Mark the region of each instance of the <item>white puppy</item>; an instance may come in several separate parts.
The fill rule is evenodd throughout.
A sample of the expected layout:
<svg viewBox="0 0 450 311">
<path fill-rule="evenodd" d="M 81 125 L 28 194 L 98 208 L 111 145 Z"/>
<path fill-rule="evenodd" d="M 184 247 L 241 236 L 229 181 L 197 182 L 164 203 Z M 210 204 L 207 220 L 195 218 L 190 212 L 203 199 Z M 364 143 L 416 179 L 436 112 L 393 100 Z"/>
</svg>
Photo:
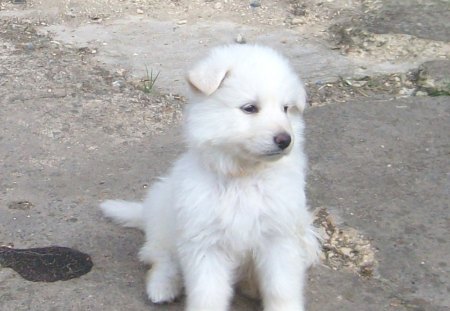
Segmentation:
<svg viewBox="0 0 450 311">
<path fill-rule="evenodd" d="M 143 203 L 119 201 L 106 201 L 100 205 L 105 215 L 126 226 L 139 228 L 145 231 L 146 241 L 139 254 L 141 260 L 151 265 L 147 282 L 147 294 L 153 303 L 169 302 L 179 296 L 184 285 L 187 296 L 187 311 L 220 311 L 229 309 L 235 283 L 256 280 L 266 311 L 304 310 L 303 289 L 306 269 L 316 260 L 319 248 L 305 200 L 305 160 L 302 135 L 303 127 L 302 114 L 305 104 L 305 92 L 300 80 L 283 57 L 270 48 L 244 45 L 231 45 L 213 49 L 207 58 L 197 64 L 188 74 L 187 78 L 193 92 L 194 101 L 186 107 L 184 130 L 188 149 L 174 165 L 167 176 L 153 185 Z"/>
</svg>

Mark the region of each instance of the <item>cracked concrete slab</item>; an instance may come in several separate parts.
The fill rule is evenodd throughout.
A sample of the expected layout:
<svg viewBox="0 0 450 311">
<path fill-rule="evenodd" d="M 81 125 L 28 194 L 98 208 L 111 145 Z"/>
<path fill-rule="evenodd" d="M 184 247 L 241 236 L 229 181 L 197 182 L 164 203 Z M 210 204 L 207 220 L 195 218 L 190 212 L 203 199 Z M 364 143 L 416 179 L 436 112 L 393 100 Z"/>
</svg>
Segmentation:
<svg viewBox="0 0 450 311">
<path fill-rule="evenodd" d="M 450 18 L 450 3 L 445 0 L 422 1 L 420 0 L 406 0 L 388 1 L 384 0 L 379 2 L 376 7 L 369 15 L 367 21 L 368 29 L 376 33 L 404 33 L 423 38 L 431 39 L 435 40 L 448 41 L 450 34 L 450 25 L 448 21 Z"/>
<path fill-rule="evenodd" d="M 308 140 L 306 147 L 310 160 L 309 196 L 312 206 L 325 207 L 336 210 L 346 224 L 361 231 L 365 236 L 370 238 L 373 247 L 377 250 L 375 255 L 379 263 L 378 276 L 371 281 L 386 292 L 382 300 L 373 300 L 378 294 L 371 295 L 373 289 L 356 286 L 351 287 L 351 297 L 346 298 L 342 292 L 338 310 L 398 310 L 395 305 L 401 303 L 406 309 L 408 304 L 416 305 L 417 310 L 444 310 L 450 307 L 450 300 L 448 295 L 449 275 L 448 257 L 450 252 L 450 243 L 445 237 L 448 232 L 449 221 L 450 167 L 450 97 L 387 101 L 373 101 L 357 102 L 311 109 L 306 114 Z M 362 297 L 367 297 L 368 304 L 364 308 Z M 341 280 L 334 280 L 339 288 Z M 321 284 L 317 284 L 319 293 Z"/>
<path fill-rule="evenodd" d="M 176 92 L 185 92 L 184 75 L 190 65 L 204 55 L 207 50 L 217 45 L 233 43 L 236 36 L 241 33 L 249 43 L 256 43 L 270 45 L 288 54 L 305 79 L 313 81 L 327 81 L 335 79 L 340 75 L 359 76 L 367 74 L 367 69 L 361 68 L 363 64 L 356 61 L 352 61 L 337 52 L 329 49 L 323 44 L 299 37 L 295 32 L 283 29 L 269 31 L 258 27 L 241 25 L 230 22 L 211 22 L 207 21 L 190 24 L 179 25 L 174 21 L 160 21 L 137 17 L 130 17 L 103 24 L 92 24 L 74 28 L 63 25 L 48 26 L 42 29 L 51 33 L 56 40 L 76 46 L 96 46 L 98 50 L 96 57 L 111 68 L 124 67 L 138 77 L 144 76 L 146 67 L 160 72 L 160 85 L 167 86 L 167 91 Z M 395 71 L 402 71 L 409 68 L 405 64 L 394 66 L 390 64 L 381 64 L 379 69 L 383 67 Z"/>
<path fill-rule="evenodd" d="M 383 73 L 404 72 L 416 67 L 427 58 L 418 58 L 414 60 L 397 61 L 378 59 L 367 59 L 346 56 L 336 49 L 330 49 L 328 43 L 302 35 L 293 30 L 276 27 L 271 29 L 250 25 L 244 25 L 227 21 L 202 21 L 179 25 L 174 21 L 161 21 L 134 16 L 98 24 L 96 23 L 73 27 L 69 25 L 53 25 L 41 27 L 41 31 L 49 33 L 59 42 L 76 47 L 89 47 L 95 50 L 96 58 L 110 68 L 124 68 L 137 77 L 145 76 L 147 68 L 161 72 L 158 83 L 168 92 L 185 93 L 184 75 L 189 66 L 203 55 L 208 49 L 221 44 L 232 44 L 238 34 L 242 34 L 249 44 L 254 43 L 272 46 L 287 55 L 304 80 L 314 83 L 322 83 L 335 80 L 341 77 L 360 77 Z"/>
<path fill-rule="evenodd" d="M 448 229 L 449 150 L 450 98 L 442 97 L 392 101 L 358 102 L 313 108 L 306 112 L 307 131 L 306 135 L 310 166 L 308 193 L 311 207 L 326 207 L 335 211 L 347 225 L 358 230 L 368 237 L 375 248 L 379 266 L 378 275 L 373 278 L 365 279 L 346 271 L 337 272 L 320 266 L 313 269 L 308 290 L 309 310 L 410 310 L 412 305 L 418 310 L 443 310 L 450 306 L 448 295 L 448 257 L 450 246 L 446 236 Z M 142 197 L 148 184 L 168 167 L 171 161 L 182 149 L 177 131 L 170 131 L 163 135 L 120 146 L 105 141 L 102 147 L 87 153 L 76 147 L 54 150 L 55 157 L 72 158 L 79 168 L 73 172 L 69 163 L 61 163 L 57 169 L 33 170 L 23 166 L 24 174 L 19 178 L 13 178 L 16 168 L 14 157 L 2 155 L 4 176 L 12 176 L 3 180 L 3 201 L 8 202 L 17 198 L 29 200 L 34 206 L 26 210 L 1 208 L 2 229 L 1 240 L 14 242 L 18 247 L 48 244 L 66 245 L 84 250 L 91 254 L 95 264 L 92 272 L 81 278 L 66 283 L 43 284 L 27 282 L 7 269 L 0 270 L 3 310 L 44 310 L 55 309 L 124 310 L 180 310 L 183 302 L 161 307 L 151 306 L 145 299 L 144 276 L 146 268 L 138 262 L 136 255 L 143 238 L 140 232 L 120 228 L 102 218 L 96 206 L 102 199 L 116 197 L 134 199 Z M 259 310 L 256 303 L 241 297 L 236 300 L 234 310 Z M 16 139 L 28 138 L 40 145 L 38 135 L 30 131 L 21 131 Z M 33 148 L 25 153 L 32 157 L 40 152 L 39 148 Z M 17 157 L 23 156 L 23 151 L 17 151 Z M 3 138 L 1 151 L 7 142 Z"/>
</svg>

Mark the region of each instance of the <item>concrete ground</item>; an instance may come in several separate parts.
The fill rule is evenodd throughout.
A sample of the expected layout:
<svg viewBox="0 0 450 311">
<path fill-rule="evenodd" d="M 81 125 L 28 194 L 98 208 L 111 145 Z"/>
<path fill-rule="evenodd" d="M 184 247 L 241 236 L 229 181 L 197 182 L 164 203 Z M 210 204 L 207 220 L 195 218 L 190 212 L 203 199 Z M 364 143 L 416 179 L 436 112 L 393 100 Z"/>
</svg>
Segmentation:
<svg viewBox="0 0 450 311">
<path fill-rule="evenodd" d="M 446 95 L 447 91 L 429 89 L 434 74 L 448 86 L 450 42 L 447 1 L 321 1 L 250 1 L 261 5 L 251 7 L 248 1 L 98 1 L 87 4 L 83 1 L 29 1 L 25 6 L 0 1 L 0 244 L 23 248 L 56 245 L 74 247 L 91 255 L 94 262 L 93 270 L 82 277 L 63 282 L 37 283 L 26 281 L 9 268 L 0 268 L 0 310 L 183 310 L 183 299 L 170 305 L 154 306 L 146 300 L 144 280 L 145 268 L 135 257 L 144 237 L 137 231 L 118 227 L 103 218 L 96 206 L 106 198 L 140 199 L 155 178 L 164 172 L 183 149 L 179 126 L 181 109 L 184 104 L 183 70 L 211 46 L 232 41 L 241 33 L 247 41 L 269 44 L 283 51 L 289 57 L 308 85 L 311 101 L 306 113 L 306 148 L 309 158 L 308 198 L 311 208 L 328 210 L 338 231 L 355 233 L 347 244 L 331 239 L 322 264 L 311 269 L 307 290 L 308 310 L 346 310 L 439 311 L 450 310 L 450 244 L 448 239 L 450 224 L 450 96 L 427 96 Z M 162 73 L 150 95 L 141 91 L 146 66 Z M 365 260 L 356 260 L 344 250 L 359 247 L 360 240 L 371 263 L 369 274 L 361 273 Z M 420 64 L 432 60 L 441 61 L 424 85 L 417 73 Z M 237 295 L 232 310 L 261 310 L 259 303 Z"/>
</svg>

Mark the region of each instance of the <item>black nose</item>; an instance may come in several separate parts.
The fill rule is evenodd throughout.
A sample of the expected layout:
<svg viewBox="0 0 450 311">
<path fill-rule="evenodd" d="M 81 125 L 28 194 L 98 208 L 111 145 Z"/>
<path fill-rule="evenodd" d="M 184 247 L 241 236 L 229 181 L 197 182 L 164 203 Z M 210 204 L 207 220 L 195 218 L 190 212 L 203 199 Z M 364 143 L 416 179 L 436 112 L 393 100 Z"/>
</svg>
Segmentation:
<svg viewBox="0 0 450 311">
<path fill-rule="evenodd" d="M 280 133 L 275 136 L 274 139 L 275 144 L 281 149 L 283 150 L 287 148 L 290 145 L 291 141 L 291 137 L 289 134 L 285 133 Z"/>
</svg>

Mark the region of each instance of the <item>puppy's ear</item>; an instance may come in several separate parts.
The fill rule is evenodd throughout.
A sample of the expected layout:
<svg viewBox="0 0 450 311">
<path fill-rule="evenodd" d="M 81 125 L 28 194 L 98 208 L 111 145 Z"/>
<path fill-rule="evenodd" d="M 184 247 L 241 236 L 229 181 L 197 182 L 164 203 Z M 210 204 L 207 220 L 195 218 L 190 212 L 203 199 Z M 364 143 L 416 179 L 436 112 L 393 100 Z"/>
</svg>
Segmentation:
<svg viewBox="0 0 450 311">
<path fill-rule="evenodd" d="M 302 85 L 302 87 L 300 89 L 299 94 L 298 92 L 297 98 L 295 104 L 296 107 L 301 114 L 302 114 L 305 108 L 306 104 L 306 94 L 305 90 Z"/>
<path fill-rule="evenodd" d="M 201 93 L 204 95 L 208 96 L 215 92 L 221 85 L 226 78 L 229 71 L 227 67 L 222 64 L 214 64 L 213 59 L 209 58 L 195 66 L 193 69 L 188 72 L 187 76 L 187 80 L 192 90 L 197 93 Z"/>
</svg>

